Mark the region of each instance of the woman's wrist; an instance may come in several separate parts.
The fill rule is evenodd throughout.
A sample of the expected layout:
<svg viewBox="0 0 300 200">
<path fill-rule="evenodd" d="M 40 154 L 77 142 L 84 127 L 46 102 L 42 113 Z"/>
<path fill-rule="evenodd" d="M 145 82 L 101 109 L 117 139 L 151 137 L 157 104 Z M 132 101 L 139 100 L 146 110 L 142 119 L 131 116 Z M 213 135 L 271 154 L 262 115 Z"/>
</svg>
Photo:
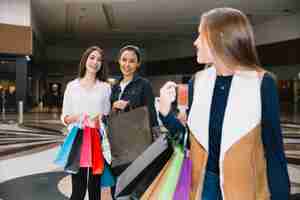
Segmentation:
<svg viewBox="0 0 300 200">
<path fill-rule="evenodd" d="M 80 121 L 80 115 L 68 115 L 64 117 L 64 122 L 68 125 L 72 123 Z"/>
<path fill-rule="evenodd" d="M 165 117 L 169 114 L 170 110 L 170 106 L 163 105 L 165 106 L 160 106 L 159 111 L 161 115 Z"/>
</svg>

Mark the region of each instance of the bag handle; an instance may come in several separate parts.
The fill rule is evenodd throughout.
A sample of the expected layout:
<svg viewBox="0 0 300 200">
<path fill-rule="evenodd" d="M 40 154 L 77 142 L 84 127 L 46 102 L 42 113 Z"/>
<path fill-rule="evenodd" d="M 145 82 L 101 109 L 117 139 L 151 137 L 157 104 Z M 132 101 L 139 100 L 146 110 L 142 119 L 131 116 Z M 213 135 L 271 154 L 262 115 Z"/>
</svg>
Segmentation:
<svg viewBox="0 0 300 200">
<path fill-rule="evenodd" d="M 187 145 L 189 133 L 189 130 L 187 126 L 185 126 L 185 130 L 183 142 L 183 147 L 185 151 L 187 149 Z"/>
</svg>

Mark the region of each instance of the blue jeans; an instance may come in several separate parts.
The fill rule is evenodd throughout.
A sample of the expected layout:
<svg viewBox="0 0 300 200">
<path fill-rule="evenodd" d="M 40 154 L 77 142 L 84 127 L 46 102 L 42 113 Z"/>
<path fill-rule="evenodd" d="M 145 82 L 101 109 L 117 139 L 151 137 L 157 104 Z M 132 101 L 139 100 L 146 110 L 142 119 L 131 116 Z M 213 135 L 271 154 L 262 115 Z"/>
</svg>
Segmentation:
<svg viewBox="0 0 300 200">
<path fill-rule="evenodd" d="M 216 174 L 207 170 L 205 176 L 205 177 L 203 185 L 202 199 L 198 199 L 201 200 L 222 200 L 222 195 L 221 191 L 220 186 L 219 176 Z"/>
</svg>

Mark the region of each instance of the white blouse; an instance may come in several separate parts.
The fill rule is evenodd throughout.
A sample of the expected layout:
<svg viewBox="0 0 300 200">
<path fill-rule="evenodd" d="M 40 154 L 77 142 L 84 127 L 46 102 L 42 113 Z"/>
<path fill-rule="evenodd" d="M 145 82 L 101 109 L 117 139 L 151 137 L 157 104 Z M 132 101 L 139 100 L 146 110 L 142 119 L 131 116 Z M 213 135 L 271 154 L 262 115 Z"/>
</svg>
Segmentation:
<svg viewBox="0 0 300 200">
<path fill-rule="evenodd" d="M 92 88 L 87 89 L 82 87 L 78 78 L 72 81 L 67 84 L 66 89 L 64 95 L 62 112 L 61 119 L 64 124 L 65 124 L 64 120 L 65 116 L 69 115 L 80 114 L 85 114 L 90 115 L 101 114 L 108 115 L 111 107 L 110 102 L 111 88 L 109 84 L 104 82 L 98 81 L 96 83 Z"/>
</svg>

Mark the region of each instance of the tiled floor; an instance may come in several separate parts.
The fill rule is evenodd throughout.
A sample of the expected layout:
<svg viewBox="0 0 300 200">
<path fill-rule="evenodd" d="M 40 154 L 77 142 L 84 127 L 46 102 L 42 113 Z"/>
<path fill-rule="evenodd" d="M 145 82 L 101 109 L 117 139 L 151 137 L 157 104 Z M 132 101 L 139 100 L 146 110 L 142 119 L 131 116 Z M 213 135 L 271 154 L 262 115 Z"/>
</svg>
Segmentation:
<svg viewBox="0 0 300 200">
<path fill-rule="evenodd" d="M 70 193 L 70 178 L 65 175 L 53 162 L 55 156 L 58 149 L 58 145 L 63 141 L 64 137 L 62 133 L 64 129 L 59 120 L 59 114 L 28 114 L 24 115 L 24 126 L 19 126 L 16 124 L 17 116 L 12 114 L 0 117 L 0 200 L 35 200 L 46 199 L 65 200 Z M 297 106 L 283 105 L 281 116 L 285 147 L 289 165 L 289 172 L 292 188 L 293 199 L 300 199 L 300 112 Z"/>
</svg>

